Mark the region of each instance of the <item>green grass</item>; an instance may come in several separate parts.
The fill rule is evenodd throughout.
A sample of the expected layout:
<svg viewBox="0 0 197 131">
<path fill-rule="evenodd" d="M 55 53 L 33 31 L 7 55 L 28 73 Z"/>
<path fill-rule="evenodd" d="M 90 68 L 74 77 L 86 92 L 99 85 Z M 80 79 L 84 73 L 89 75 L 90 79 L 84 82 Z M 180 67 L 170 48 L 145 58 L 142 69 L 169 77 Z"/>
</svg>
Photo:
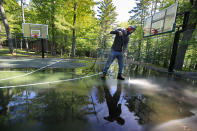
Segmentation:
<svg viewBox="0 0 197 131">
<path fill-rule="evenodd" d="M 9 49 L 7 48 L 0 48 L 0 56 L 11 56 L 13 55 L 9 53 Z"/>
<path fill-rule="evenodd" d="M 23 50 L 17 49 L 18 50 L 14 49 L 14 53 L 12 55 L 9 51 L 9 48 L 7 47 L 2 47 L 4 48 L 0 48 L 0 56 L 10 56 L 17 57 L 15 56 L 20 57 L 29 57 L 33 58 L 31 57 L 36 58 L 41 58 L 42 56 L 41 52 L 37 53 L 39 52 L 26 51 L 24 48 Z M 52 56 L 50 53 L 46 54 L 45 52 L 45 57 L 48 56 L 46 57 L 54 58 L 61 57 L 57 55 L 56 56 Z"/>
<path fill-rule="evenodd" d="M 14 53 L 12 55 L 9 51 L 9 48 L 5 47 L 4 48 L 0 48 L 0 56 L 14 56 L 29 57 L 41 57 L 41 55 L 39 54 L 34 53 L 36 52 L 27 52 L 26 50 L 14 49 Z"/>
<path fill-rule="evenodd" d="M 7 47 L 2 47 L 4 48 L 0 48 L 0 56 L 10 56 L 17 57 L 15 56 L 20 57 L 26 57 L 41 58 L 42 56 L 41 52 L 36 52 L 26 51 L 24 48 L 23 50 L 17 49 L 18 50 L 14 49 L 14 53 L 13 54 L 9 53 L 9 48 Z M 70 57 L 66 55 L 60 56 L 59 54 L 55 55 L 51 55 L 51 53 L 45 53 L 45 59 L 46 57 L 51 58 L 70 58 Z M 81 57 L 77 56 L 74 58 L 72 59 L 82 59 L 89 60 L 93 60 L 96 58 L 84 57 L 86 56 Z"/>
</svg>

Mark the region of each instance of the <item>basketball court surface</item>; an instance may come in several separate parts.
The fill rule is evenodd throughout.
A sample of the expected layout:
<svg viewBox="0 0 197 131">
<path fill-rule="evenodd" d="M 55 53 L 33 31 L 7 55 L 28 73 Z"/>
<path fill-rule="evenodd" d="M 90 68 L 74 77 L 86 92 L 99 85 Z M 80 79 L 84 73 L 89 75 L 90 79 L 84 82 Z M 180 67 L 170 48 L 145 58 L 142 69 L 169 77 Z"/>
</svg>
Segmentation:
<svg viewBox="0 0 197 131">
<path fill-rule="evenodd" d="M 1 130 L 39 130 L 46 131 L 51 130 L 94 131 L 107 130 L 122 131 L 177 131 L 196 130 L 197 114 L 197 93 L 195 81 L 190 81 L 172 76 L 168 76 L 168 74 L 151 70 L 146 68 L 134 65 L 129 65 L 125 67 L 125 72 L 126 80 L 122 81 L 116 79 L 117 71 L 117 64 L 113 64 L 109 71 L 109 76 L 104 80 L 99 79 L 103 64 L 98 61 L 75 60 L 63 59 L 50 59 L 46 60 L 32 59 L 23 59 L 23 64 L 15 59 L 1 59 L 0 80 L 0 109 Z M 9 68 L 2 67 L 2 63 L 7 64 Z M 26 61 L 31 61 L 27 65 L 23 65 Z"/>
</svg>

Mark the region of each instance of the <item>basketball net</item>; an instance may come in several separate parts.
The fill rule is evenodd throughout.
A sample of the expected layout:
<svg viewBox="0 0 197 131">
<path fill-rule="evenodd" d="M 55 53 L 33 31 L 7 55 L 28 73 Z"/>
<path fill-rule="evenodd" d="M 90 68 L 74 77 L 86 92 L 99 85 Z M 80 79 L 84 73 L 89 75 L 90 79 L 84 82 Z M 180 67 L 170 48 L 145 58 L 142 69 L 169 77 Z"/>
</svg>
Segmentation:
<svg viewBox="0 0 197 131">
<path fill-rule="evenodd" d="M 38 38 L 38 35 L 36 34 L 30 34 L 32 38 Z"/>
<path fill-rule="evenodd" d="M 146 32 L 150 32 L 155 35 L 158 34 L 158 30 L 154 28 L 147 28 L 143 30 Z"/>
<path fill-rule="evenodd" d="M 37 38 L 38 37 L 37 34 L 34 34 L 34 38 Z"/>
</svg>

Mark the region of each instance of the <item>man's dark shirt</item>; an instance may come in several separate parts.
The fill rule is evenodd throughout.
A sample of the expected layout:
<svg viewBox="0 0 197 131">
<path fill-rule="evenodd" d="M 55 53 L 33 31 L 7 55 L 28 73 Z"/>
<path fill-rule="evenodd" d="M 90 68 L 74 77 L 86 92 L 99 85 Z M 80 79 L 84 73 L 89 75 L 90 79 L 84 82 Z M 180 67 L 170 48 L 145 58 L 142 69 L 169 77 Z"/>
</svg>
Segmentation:
<svg viewBox="0 0 197 131">
<path fill-rule="evenodd" d="M 122 52 L 126 52 L 128 45 L 129 39 L 129 35 L 130 33 L 125 30 L 120 28 L 121 29 L 114 30 L 116 31 L 111 31 L 110 34 L 116 34 L 112 47 L 113 50 L 115 51 Z M 119 31 L 123 32 L 122 33 L 122 36 L 119 36 Z"/>
</svg>

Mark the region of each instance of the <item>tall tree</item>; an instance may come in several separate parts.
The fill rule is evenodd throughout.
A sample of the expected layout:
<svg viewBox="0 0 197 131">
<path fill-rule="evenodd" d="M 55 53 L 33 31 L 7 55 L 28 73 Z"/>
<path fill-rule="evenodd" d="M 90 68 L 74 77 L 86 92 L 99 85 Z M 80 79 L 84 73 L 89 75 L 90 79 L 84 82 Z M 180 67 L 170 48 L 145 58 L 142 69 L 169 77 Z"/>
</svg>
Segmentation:
<svg viewBox="0 0 197 131">
<path fill-rule="evenodd" d="M 107 46 L 107 41 L 109 38 L 109 34 L 110 30 L 112 30 L 114 22 L 115 24 L 117 13 L 115 11 L 116 7 L 113 5 L 112 0 L 103 0 L 100 4 L 98 8 L 99 8 L 98 13 L 99 11 L 99 15 L 98 16 L 100 21 L 101 31 L 100 33 L 101 45 L 100 47 L 102 48 L 106 48 Z"/>
<path fill-rule="evenodd" d="M 82 44 L 82 40 L 78 41 L 77 37 L 82 36 L 83 38 L 85 34 L 88 34 L 88 32 L 93 30 L 86 30 L 91 26 L 94 24 L 91 22 L 96 22 L 96 19 L 94 19 L 93 7 L 96 3 L 91 0 L 41 0 L 43 1 L 37 0 L 32 0 L 34 9 L 33 7 L 32 11 L 36 10 L 35 14 L 34 19 L 40 23 L 48 24 L 49 26 L 49 33 L 51 42 L 49 43 L 55 43 L 56 50 L 60 52 L 59 47 L 63 50 L 65 50 L 61 48 L 65 48 L 66 52 L 71 56 L 75 56 L 75 52 L 77 56 L 77 52 L 78 45 Z M 84 47 L 88 47 L 86 46 L 81 46 Z M 90 29 L 94 29 L 94 26 L 93 28 Z"/>
<path fill-rule="evenodd" d="M 72 53 L 71 57 L 75 57 L 75 53 L 76 43 L 76 37 L 75 30 L 76 18 L 76 14 L 77 4 L 78 3 L 74 2 L 73 11 L 74 11 L 73 20 L 73 26 L 72 33 L 73 31 L 72 38 Z"/>
<path fill-rule="evenodd" d="M 21 0 L 21 8 L 22 16 L 21 14 L 22 18 L 22 23 L 25 23 L 25 17 L 24 13 L 25 15 L 24 10 L 24 0 Z M 25 43 L 27 51 L 29 50 L 29 45 L 27 39 L 25 37 Z M 21 42 L 21 50 L 22 48 L 22 40 Z"/>
<path fill-rule="evenodd" d="M 12 36 L 10 30 L 9 24 L 7 19 L 6 16 L 5 11 L 2 4 L 2 0 L 0 0 L 0 10 L 2 18 L 6 32 L 8 42 L 10 53 L 13 53 L 13 49 Z"/>
<path fill-rule="evenodd" d="M 2 26 L 0 22 L 0 33 L 2 32 L 1 29 L 2 31 Z M 0 48 L 2 48 L 2 43 L 0 38 Z M 1 18 L 0 20 L 1 22 Z"/>
<path fill-rule="evenodd" d="M 21 0 L 21 5 L 22 17 L 22 23 L 26 23 L 25 22 L 24 9 L 24 0 Z"/>
<path fill-rule="evenodd" d="M 143 22 L 145 18 L 149 13 L 150 15 L 149 9 L 148 11 L 149 7 L 150 4 L 148 0 L 136 0 L 136 7 L 135 7 L 130 11 L 128 12 L 132 14 L 134 14 L 130 17 L 130 21 L 128 21 L 132 24 L 138 24 L 137 30 L 134 35 L 136 39 L 142 39 L 143 33 L 142 31 L 143 27 Z M 136 52 L 138 52 L 136 56 L 137 57 L 136 60 L 140 60 L 141 58 L 141 53 L 143 52 L 141 52 L 143 44 L 141 40 L 140 40 L 136 43 L 138 44 L 138 48 L 133 49 L 137 51 L 133 51 Z M 147 47 L 152 45 L 148 43 L 150 41 L 147 41 L 147 45 L 146 47 L 147 49 L 145 50 L 148 50 L 149 47 Z M 148 51 L 147 53 L 149 53 Z"/>
<path fill-rule="evenodd" d="M 76 42 L 78 43 L 77 38 L 80 34 L 80 30 L 83 30 L 87 23 L 89 23 L 88 21 L 88 17 L 92 16 L 94 15 L 92 10 L 94 9 L 92 7 L 96 4 L 92 1 L 94 0 L 70 0 L 67 2 L 66 9 L 67 9 L 66 14 L 68 16 L 72 16 L 69 18 L 67 17 L 67 21 L 72 25 L 71 29 L 72 33 L 71 32 L 72 42 L 71 53 L 71 57 L 75 57 L 76 53 L 76 51 L 77 47 Z M 87 19 L 83 19 L 86 18 L 87 18 Z M 91 26 L 90 24 L 89 26 Z M 86 32 L 88 32 L 87 30 Z"/>
<path fill-rule="evenodd" d="M 139 26 L 142 26 L 144 20 L 146 16 L 148 16 L 150 13 L 152 16 L 153 8 L 153 6 L 151 10 L 150 12 L 149 9 L 152 3 L 152 7 L 153 5 L 153 3 L 151 1 L 147 0 L 135 0 L 136 2 L 136 7 L 135 7 L 130 11 L 128 12 L 132 14 L 131 15 L 130 19 L 136 22 L 137 25 L 137 23 L 141 25 Z"/>
<path fill-rule="evenodd" d="M 55 30 L 56 32 L 55 23 L 55 15 L 57 14 L 60 7 L 61 1 L 63 0 L 41 0 L 43 1 L 37 0 L 32 0 L 34 9 L 35 9 L 37 14 L 36 15 L 35 17 L 37 17 L 37 22 L 41 24 L 45 24 L 49 25 L 49 31 L 52 37 L 52 53 L 57 52 L 55 51 L 56 46 L 55 41 Z"/>
<path fill-rule="evenodd" d="M 53 0 L 51 2 L 51 8 L 52 8 L 50 13 L 51 15 L 51 24 L 52 38 L 52 49 L 53 53 L 56 53 L 56 49 L 55 38 L 55 17 L 57 8 L 55 6 L 56 2 L 57 1 Z"/>
</svg>

